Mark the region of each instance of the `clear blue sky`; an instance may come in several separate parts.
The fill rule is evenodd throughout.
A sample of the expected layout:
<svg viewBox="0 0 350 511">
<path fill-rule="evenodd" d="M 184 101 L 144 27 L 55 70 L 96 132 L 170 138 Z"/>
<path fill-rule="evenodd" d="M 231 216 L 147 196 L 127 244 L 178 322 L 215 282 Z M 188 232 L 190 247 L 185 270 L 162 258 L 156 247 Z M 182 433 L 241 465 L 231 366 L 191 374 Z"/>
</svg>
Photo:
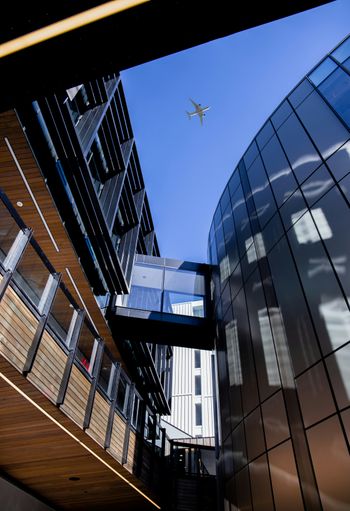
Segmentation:
<svg viewBox="0 0 350 511">
<path fill-rule="evenodd" d="M 350 0 L 339 0 L 324 6 L 227 37 L 124 71 L 122 78 L 133 129 L 162 256 L 206 262 L 208 231 L 218 200 L 229 177 L 255 134 L 279 103 L 306 73 L 331 49 L 350 32 Z M 193 110 L 189 98 L 211 107 L 201 127 L 198 118 L 188 119 L 185 110 Z"/>
</svg>

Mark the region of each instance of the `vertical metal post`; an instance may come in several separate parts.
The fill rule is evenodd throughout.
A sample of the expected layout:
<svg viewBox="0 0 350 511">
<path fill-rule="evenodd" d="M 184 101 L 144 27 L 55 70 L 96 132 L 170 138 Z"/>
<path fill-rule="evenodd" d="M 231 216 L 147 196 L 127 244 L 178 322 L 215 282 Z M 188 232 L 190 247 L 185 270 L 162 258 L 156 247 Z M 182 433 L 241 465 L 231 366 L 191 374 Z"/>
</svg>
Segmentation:
<svg viewBox="0 0 350 511">
<path fill-rule="evenodd" d="M 5 274 L 0 284 L 0 300 L 2 299 L 10 282 L 13 275 L 32 236 L 32 229 L 25 228 L 19 231 L 3 263 L 3 266 L 5 270 Z"/>
<path fill-rule="evenodd" d="M 107 449 L 110 447 L 114 417 L 117 399 L 117 395 L 119 383 L 121 367 L 119 363 L 116 363 L 113 378 L 111 397 L 111 403 L 107 425 L 106 431 L 106 435 L 104 444 L 104 448 Z"/>
<path fill-rule="evenodd" d="M 98 383 L 98 380 L 102 363 L 103 354 L 104 348 L 104 342 L 100 339 L 96 339 L 95 342 L 97 342 L 97 349 L 95 355 L 93 364 L 92 379 L 84 417 L 83 428 L 84 430 L 88 428 L 90 423 L 93 405 L 97 387 Z"/>
</svg>

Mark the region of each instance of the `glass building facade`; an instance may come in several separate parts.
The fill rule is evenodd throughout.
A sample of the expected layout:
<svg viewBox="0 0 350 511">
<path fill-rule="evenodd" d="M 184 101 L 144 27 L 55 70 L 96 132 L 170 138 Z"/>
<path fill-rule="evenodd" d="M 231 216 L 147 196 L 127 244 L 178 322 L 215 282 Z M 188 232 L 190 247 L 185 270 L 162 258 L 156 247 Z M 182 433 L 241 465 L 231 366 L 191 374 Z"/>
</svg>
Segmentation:
<svg viewBox="0 0 350 511">
<path fill-rule="evenodd" d="M 227 510 L 292 511 L 306 509 L 332 511 L 350 509 L 349 473 L 350 407 L 350 236 L 350 38 L 342 43 L 306 76 L 278 107 L 256 136 L 234 171 L 219 201 L 209 234 L 209 260 L 215 267 L 212 288 L 217 326 L 217 360 L 221 431 L 219 466 Z"/>
</svg>

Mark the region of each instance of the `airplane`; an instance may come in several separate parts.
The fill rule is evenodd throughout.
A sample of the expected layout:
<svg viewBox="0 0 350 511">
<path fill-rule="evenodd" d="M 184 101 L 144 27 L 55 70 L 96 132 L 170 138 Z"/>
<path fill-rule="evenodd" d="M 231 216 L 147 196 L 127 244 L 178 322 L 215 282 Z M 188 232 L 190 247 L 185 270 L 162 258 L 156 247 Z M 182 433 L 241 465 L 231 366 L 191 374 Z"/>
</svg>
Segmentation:
<svg viewBox="0 0 350 511">
<path fill-rule="evenodd" d="M 189 119 L 191 119 L 191 117 L 198 115 L 200 119 L 201 124 L 203 124 L 203 117 L 205 116 L 205 112 L 211 108 L 209 106 L 203 107 L 202 108 L 201 104 L 198 104 L 190 98 L 189 97 L 190 100 L 193 104 L 195 108 L 195 111 L 193 112 L 186 112 L 188 115 Z"/>
</svg>

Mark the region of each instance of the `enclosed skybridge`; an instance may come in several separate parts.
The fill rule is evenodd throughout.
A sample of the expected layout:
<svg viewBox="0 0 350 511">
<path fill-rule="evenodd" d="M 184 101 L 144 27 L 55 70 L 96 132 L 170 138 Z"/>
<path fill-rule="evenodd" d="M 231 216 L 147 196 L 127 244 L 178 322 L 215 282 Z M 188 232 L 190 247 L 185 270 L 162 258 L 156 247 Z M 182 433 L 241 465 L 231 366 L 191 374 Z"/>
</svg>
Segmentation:
<svg viewBox="0 0 350 511">
<path fill-rule="evenodd" d="M 157 344 L 205 349 L 213 349 L 214 327 L 211 318 L 210 293 L 210 281 L 211 265 L 202 264 L 151 256 L 138 255 L 134 264 L 130 294 L 116 297 L 115 301 L 108 315 L 109 322 L 115 334 L 125 339 L 145 341 Z"/>
</svg>

